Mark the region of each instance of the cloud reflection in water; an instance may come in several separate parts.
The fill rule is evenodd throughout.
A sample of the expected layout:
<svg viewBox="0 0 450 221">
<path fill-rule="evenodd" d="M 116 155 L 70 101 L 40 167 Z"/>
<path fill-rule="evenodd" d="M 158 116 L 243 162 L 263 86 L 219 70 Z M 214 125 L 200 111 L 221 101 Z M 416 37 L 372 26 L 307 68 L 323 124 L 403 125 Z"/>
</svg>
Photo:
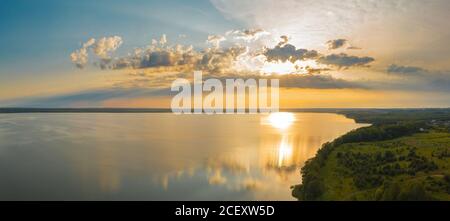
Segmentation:
<svg viewBox="0 0 450 221">
<path fill-rule="evenodd" d="M 0 183 L 0 195 L 4 199 L 77 200 L 285 200 L 291 199 L 289 186 L 300 182 L 301 177 L 299 171 L 306 160 L 314 156 L 320 145 L 358 127 L 364 126 L 342 116 L 333 114 L 305 113 L 282 113 L 271 115 L 195 115 L 183 116 L 168 114 L 74 114 L 0 115 L 0 156 L 2 164 L 0 168 L 0 176 L 9 181 Z"/>
</svg>

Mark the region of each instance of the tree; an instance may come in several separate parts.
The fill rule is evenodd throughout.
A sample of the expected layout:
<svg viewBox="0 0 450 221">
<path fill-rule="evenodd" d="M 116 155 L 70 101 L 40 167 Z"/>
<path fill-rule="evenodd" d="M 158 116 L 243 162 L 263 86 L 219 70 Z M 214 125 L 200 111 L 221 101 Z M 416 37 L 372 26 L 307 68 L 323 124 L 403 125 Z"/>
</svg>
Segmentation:
<svg viewBox="0 0 450 221">
<path fill-rule="evenodd" d="M 398 197 L 398 200 L 409 201 L 418 201 L 429 200 L 430 198 L 426 192 L 424 187 L 423 184 L 419 183 L 414 183 L 410 185 L 409 185 L 403 189 L 401 191 Z"/>
</svg>

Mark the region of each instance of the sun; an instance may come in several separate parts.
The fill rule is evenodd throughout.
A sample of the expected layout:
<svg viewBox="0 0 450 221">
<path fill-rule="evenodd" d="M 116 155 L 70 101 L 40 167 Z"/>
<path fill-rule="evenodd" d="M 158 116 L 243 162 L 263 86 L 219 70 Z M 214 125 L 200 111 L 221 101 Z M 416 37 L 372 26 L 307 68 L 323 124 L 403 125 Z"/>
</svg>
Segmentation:
<svg viewBox="0 0 450 221">
<path fill-rule="evenodd" d="M 262 68 L 261 67 L 261 72 L 265 74 L 278 74 L 283 75 L 292 73 L 296 71 L 296 69 L 295 64 L 292 63 L 288 61 L 286 62 L 265 62 Z"/>
<path fill-rule="evenodd" d="M 271 62 L 270 62 L 265 61 L 260 70 L 263 74 L 276 74 L 280 75 L 293 74 L 307 74 L 309 73 L 309 69 L 319 69 L 322 67 L 314 60 L 298 60 L 293 63 L 289 61 L 281 62 L 283 61 Z"/>
<path fill-rule="evenodd" d="M 276 113 L 271 113 L 268 117 L 268 121 L 270 124 L 272 126 L 278 129 L 283 130 L 288 128 L 292 125 L 295 120 L 295 118 L 293 114 L 292 113 L 282 112 L 278 112 Z"/>
</svg>

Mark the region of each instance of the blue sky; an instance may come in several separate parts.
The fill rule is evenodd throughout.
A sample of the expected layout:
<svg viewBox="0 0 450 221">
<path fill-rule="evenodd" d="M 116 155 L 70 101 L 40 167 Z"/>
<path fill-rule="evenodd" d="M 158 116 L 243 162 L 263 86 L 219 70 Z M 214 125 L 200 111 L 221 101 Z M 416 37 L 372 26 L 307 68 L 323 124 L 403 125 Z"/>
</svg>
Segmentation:
<svg viewBox="0 0 450 221">
<path fill-rule="evenodd" d="M 126 41 L 121 48 L 122 51 L 147 44 L 153 38 L 158 38 L 163 34 L 174 37 L 183 34 L 187 35 L 183 42 L 196 45 L 204 43 L 207 36 L 212 33 L 222 33 L 233 28 L 240 27 L 240 25 L 226 19 L 206 0 L 191 0 L 187 5 L 186 1 L 178 0 L 158 1 L 150 0 L 136 0 L 132 1 L 104 0 L 93 1 L 87 0 L 44 0 L 40 1 L 20 0 L 1 0 L 0 15 L 0 60 L 0 81 L 15 79 L 19 80 L 29 77 L 34 78 L 38 74 L 42 74 L 67 71 L 74 68 L 68 59 L 70 53 L 88 38 L 115 35 L 122 36 Z M 178 39 L 170 39 L 174 42 Z"/>
</svg>

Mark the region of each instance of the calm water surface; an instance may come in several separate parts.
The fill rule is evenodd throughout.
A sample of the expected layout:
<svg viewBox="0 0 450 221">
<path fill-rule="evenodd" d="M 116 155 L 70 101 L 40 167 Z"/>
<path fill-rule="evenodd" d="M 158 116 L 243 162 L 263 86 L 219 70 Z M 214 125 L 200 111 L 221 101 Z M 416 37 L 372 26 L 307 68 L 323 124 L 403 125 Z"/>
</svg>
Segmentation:
<svg viewBox="0 0 450 221">
<path fill-rule="evenodd" d="M 351 130 L 366 125 L 357 123 L 341 115 L 320 113 L 281 113 L 269 115 L 176 115 L 169 113 L 114 113 L 110 114 L 104 113 L 38 113 L 34 114 L 0 114 L 0 200 L 293 200 L 290 194 L 290 186 L 301 182 L 300 169 L 306 160 L 314 156 L 320 145 L 342 135 Z"/>
</svg>

